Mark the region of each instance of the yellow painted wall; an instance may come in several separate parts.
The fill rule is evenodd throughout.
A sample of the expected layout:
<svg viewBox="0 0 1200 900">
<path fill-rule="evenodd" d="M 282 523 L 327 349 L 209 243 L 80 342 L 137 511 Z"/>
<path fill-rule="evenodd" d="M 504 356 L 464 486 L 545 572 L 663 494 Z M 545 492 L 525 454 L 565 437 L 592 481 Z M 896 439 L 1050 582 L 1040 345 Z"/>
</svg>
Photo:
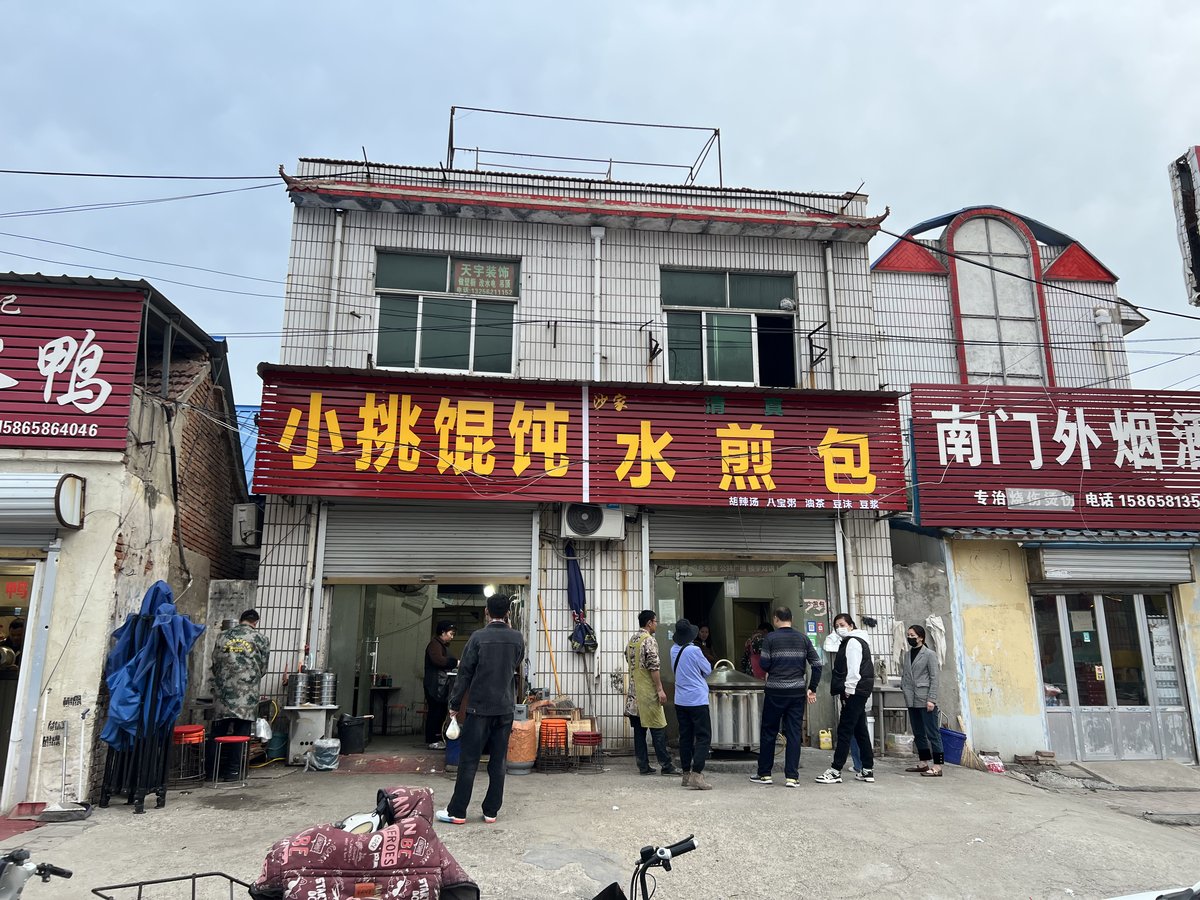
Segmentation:
<svg viewBox="0 0 1200 900">
<path fill-rule="evenodd" d="M 1007 757 L 1017 753 L 1029 754 L 1049 746 L 1041 703 L 1032 616 L 1024 553 L 1015 542 L 952 540 L 946 545 L 952 558 L 952 598 L 960 618 L 961 638 L 958 651 L 965 685 L 969 736 L 975 749 L 995 750 Z"/>
<path fill-rule="evenodd" d="M 1196 746 L 1200 748 L 1200 587 L 1194 583 L 1179 586 L 1177 590 L 1180 640 L 1185 682 L 1192 720 L 1193 736 Z M 1200 573 L 1200 551 L 1192 551 L 1193 573 Z"/>
</svg>

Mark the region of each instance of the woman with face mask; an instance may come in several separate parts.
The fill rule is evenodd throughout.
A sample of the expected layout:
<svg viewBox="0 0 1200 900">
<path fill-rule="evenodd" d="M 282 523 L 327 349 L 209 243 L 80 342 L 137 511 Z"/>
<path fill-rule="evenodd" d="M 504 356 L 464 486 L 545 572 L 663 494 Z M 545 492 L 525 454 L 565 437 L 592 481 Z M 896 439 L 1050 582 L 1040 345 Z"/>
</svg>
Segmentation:
<svg viewBox="0 0 1200 900">
<path fill-rule="evenodd" d="M 926 630 L 920 625 L 912 625 L 907 632 L 908 652 L 902 658 L 901 688 L 904 695 L 920 760 L 918 765 L 907 768 L 907 772 L 915 772 L 927 777 L 941 777 L 944 760 L 937 703 L 939 679 L 939 665 L 936 653 L 926 645 Z"/>
<path fill-rule="evenodd" d="M 857 740 L 862 760 L 862 769 L 855 776 L 855 781 L 875 783 L 873 751 L 867 722 L 866 707 L 871 697 L 875 676 L 870 646 L 864 635 L 857 630 L 854 620 L 848 613 L 838 613 L 833 622 L 835 630 L 841 641 L 832 665 L 831 691 L 834 696 L 843 698 L 843 705 L 837 728 L 837 741 L 831 766 L 814 780 L 822 784 L 842 784 L 841 772 L 849 755 L 851 738 Z"/>
</svg>

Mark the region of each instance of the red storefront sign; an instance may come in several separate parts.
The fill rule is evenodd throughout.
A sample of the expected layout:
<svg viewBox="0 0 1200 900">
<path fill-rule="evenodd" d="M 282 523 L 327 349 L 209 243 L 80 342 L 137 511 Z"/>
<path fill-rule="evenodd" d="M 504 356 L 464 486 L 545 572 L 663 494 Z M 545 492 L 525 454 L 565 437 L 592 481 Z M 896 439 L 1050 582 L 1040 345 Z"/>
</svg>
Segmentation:
<svg viewBox="0 0 1200 900">
<path fill-rule="evenodd" d="M 790 509 L 906 509 L 897 400 L 873 395 L 816 395 L 603 385 L 593 387 L 510 380 L 447 380 L 411 376 L 323 374 L 266 365 L 254 488 L 259 493 L 426 499 L 616 502 L 666 505 L 774 507 Z"/>
<path fill-rule="evenodd" d="M 919 522 L 928 525 L 1018 526 L 1072 528 L 1200 529 L 1200 394 L 1193 392 L 1161 392 L 964 385 L 914 385 L 912 394 L 913 438 L 917 483 L 915 494 Z"/>
<path fill-rule="evenodd" d="M 79 287 L 0 284 L 0 447 L 93 450 L 124 450 L 144 298 L 138 291 L 98 292 Z"/>
</svg>

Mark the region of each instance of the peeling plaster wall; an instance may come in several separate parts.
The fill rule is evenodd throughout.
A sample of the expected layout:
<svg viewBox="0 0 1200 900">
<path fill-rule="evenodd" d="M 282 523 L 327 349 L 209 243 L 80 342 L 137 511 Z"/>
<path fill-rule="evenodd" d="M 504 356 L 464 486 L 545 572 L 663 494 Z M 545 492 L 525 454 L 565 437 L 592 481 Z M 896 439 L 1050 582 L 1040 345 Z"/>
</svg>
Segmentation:
<svg viewBox="0 0 1200 900">
<path fill-rule="evenodd" d="M 1177 614 L 1181 655 L 1183 664 L 1185 686 L 1192 726 L 1192 734 L 1195 748 L 1200 749 L 1200 588 L 1195 581 L 1178 587 Z M 1200 551 L 1193 550 L 1192 555 L 1193 572 L 1200 572 Z"/>
<path fill-rule="evenodd" d="M 945 566 L 935 563 L 919 562 L 908 566 L 898 565 L 894 567 L 895 618 L 906 626 L 923 623 L 930 614 L 940 616 L 946 629 L 947 644 L 945 658 L 940 674 L 938 704 L 952 724 L 960 712 L 959 688 L 960 675 L 957 657 L 958 638 L 954 631 L 948 581 Z"/>
<path fill-rule="evenodd" d="M 1005 758 L 1050 747 L 1040 699 L 1031 610 L 1023 552 L 1014 541 L 947 541 L 947 552 L 951 558 L 951 597 L 958 605 L 962 631 L 963 684 L 967 698 L 969 736 L 976 750 L 997 750 Z"/>
</svg>

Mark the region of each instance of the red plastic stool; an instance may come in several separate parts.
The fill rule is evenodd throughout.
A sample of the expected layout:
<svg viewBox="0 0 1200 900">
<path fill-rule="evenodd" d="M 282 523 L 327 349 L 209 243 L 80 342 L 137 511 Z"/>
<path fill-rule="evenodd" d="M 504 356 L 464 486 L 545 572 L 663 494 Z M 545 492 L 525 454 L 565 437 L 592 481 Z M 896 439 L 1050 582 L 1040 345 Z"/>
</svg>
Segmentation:
<svg viewBox="0 0 1200 900">
<path fill-rule="evenodd" d="M 224 745 L 240 745 L 240 755 L 239 777 L 244 786 L 248 765 L 248 752 L 250 740 L 249 736 L 230 735 L 213 738 L 216 745 L 216 758 L 214 764 L 214 775 L 212 786 L 216 786 L 220 776 L 220 762 Z"/>
<path fill-rule="evenodd" d="M 201 725 L 174 726 L 168 784 L 168 789 L 176 789 L 192 784 L 202 784 L 204 779 L 205 747 L 205 727 Z"/>
</svg>

